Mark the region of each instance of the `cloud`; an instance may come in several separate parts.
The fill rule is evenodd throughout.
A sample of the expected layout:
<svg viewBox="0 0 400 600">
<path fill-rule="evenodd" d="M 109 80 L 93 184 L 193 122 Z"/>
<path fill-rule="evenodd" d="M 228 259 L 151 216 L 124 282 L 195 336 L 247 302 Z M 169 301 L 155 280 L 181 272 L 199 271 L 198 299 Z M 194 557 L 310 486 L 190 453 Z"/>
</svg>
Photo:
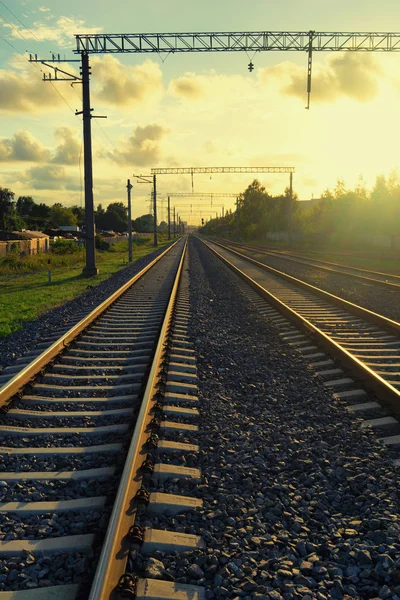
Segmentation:
<svg viewBox="0 0 400 600">
<path fill-rule="evenodd" d="M 7 23 L 2 20 L 2 26 L 10 30 L 10 34 L 15 38 L 19 38 L 23 37 L 27 40 L 33 40 L 41 42 L 48 41 L 53 41 L 60 47 L 70 47 L 74 45 L 74 37 L 77 32 L 82 33 L 99 33 L 103 28 L 95 27 L 86 28 L 84 20 L 65 16 L 61 16 L 57 19 L 53 18 L 47 18 L 46 22 L 42 21 L 35 21 L 30 29 Z M 49 12 L 43 7 L 39 9 L 42 12 Z"/>
<path fill-rule="evenodd" d="M 46 7 L 39 7 L 38 11 L 39 10 L 41 12 L 49 12 L 50 10 L 50 8 Z"/>
<path fill-rule="evenodd" d="M 31 113 L 45 111 L 52 109 L 56 109 L 63 104 L 63 100 L 53 87 L 48 83 L 43 83 L 41 74 L 39 70 L 32 67 L 27 70 L 21 70 L 17 73 L 9 70 L 0 70 L 0 110 L 10 113 Z M 64 87 L 62 94 L 67 97 L 71 96 L 71 92 Z"/>
<path fill-rule="evenodd" d="M 19 181 L 30 186 L 32 188 L 36 190 L 69 190 L 76 191 L 80 190 L 80 183 L 79 179 L 68 174 L 64 167 L 57 165 L 44 165 L 33 167 L 26 172 L 20 174 Z M 56 196 L 53 201 L 57 201 Z"/>
<path fill-rule="evenodd" d="M 78 164 L 81 151 L 81 142 L 77 139 L 75 130 L 65 127 L 56 129 L 55 134 L 56 138 L 60 139 L 61 143 L 56 148 L 51 162 L 57 164 L 72 165 L 76 165 Z"/>
<path fill-rule="evenodd" d="M 192 99 L 196 99 L 201 98 L 204 94 L 204 89 L 202 84 L 200 83 L 199 78 L 185 74 L 185 76 L 180 77 L 171 81 L 168 92 L 172 95 L 178 97 Z"/>
<path fill-rule="evenodd" d="M 312 101 L 318 102 L 332 102 L 341 97 L 346 97 L 359 102 L 368 102 L 377 96 L 379 91 L 378 78 L 382 73 L 380 68 L 374 57 L 368 54 L 341 53 L 328 57 L 324 65 L 316 65 L 313 71 L 312 80 Z M 278 65 L 260 70 L 260 75 L 265 84 L 273 78 L 280 80 L 281 84 L 281 90 L 285 95 L 305 98 L 307 81 L 307 71 L 305 67 L 301 67 L 289 62 L 285 62 Z"/>
<path fill-rule="evenodd" d="M 103 153 L 102 157 L 111 159 L 112 161 L 121 165 L 142 166 L 154 165 L 160 159 L 160 145 L 159 143 L 162 139 L 170 131 L 157 124 L 153 124 L 142 127 L 138 125 L 134 132 L 127 140 L 121 142 L 118 148 L 111 152 Z"/>
<path fill-rule="evenodd" d="M 114 57 L 109 55 L 102 58 L 94 57 L 92 61 L 93 80 L 94 84 L 93 88 L 95 96 L 107 103 L 120 106 L 129 105 L 159 98 L 163 91 L 162 74 L 159 64 L 147 59 L 142 65 L 132 66 L 128 66 L 124 65 Z"/>
<path fill-rule="evenodd" d="M 38 141 L 34 139 L 28 131 L 21 130 L 16 132 L 12 138 L 6 138 L 0 139 L 0 162 L 16 162 L 21 161 L 44 162 L 48 159 L 49 153 Z"/>
</svg>

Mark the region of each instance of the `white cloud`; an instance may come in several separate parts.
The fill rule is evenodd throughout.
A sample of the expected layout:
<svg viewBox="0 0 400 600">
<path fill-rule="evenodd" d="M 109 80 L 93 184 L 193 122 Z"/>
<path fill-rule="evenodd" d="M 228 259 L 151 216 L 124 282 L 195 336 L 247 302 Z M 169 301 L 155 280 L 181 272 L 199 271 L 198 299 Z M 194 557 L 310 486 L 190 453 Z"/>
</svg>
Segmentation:
<svg viewBox="0 0 400 600">
<path fill-rule="evenodd" d="M 19 61 L 12 64 L 17 71 L 5 69 L 0 70 L 0 111 L 4 111 L 8 113 L 34 113 L 58 109 L 64 103 L 60 94 L 70 102 L 76 103 L 76 97 L 70 86 L 64 86 L 59 94 L 49 82 L 42 82 L 42 76 L 41 69 L 36 68 L 32 65 L 23 64 Z"/>
<path fill-rule="evenodd" d="M 74 45 L 74 37 L 76 33 L 99 33 L 103 29 L 99 27 L 87 27 L 84 20 L 66 16 L 62 16 L 56 19 L 46 19 L 46 22 L 41 20 L 35 21 L 29 29 L 2 21 L 2 25 L 9 30 L 12 37 L 20 39 L 22 37 L 28 40 L 33 40 L 42 42 L 47 41 L 52 41 L 60 47 L 70 47 Z M 42 12 L 48 12 L 48 10 L 38 9 Z"/>
<path fill-rule="evenodd" d="M 377 96 L 379 92 L 379 80 L 383 75 L 381 67 L 377 60 L 370 54 L 339 53 L 328 56 L 323 64 L 318 64 L 314 66 L 312 77 L 312 100 L 316 102 L 333 102 L 342 96 L 361 102 L 367 102 Z M 306 94 L 307 76 L 307 69 L 287 61 L 274 66 L 259 69 L 259 75 L 265 83 L 278 82 L 280 89 L 285 95 L 305 98 Z"/>
<path fill-rule="evenodd" d="M 161 152 L 160 149 L 160 140 L 170 131 L 158 124 L 152 124 L 143 127 L 138 126 L 130 137 L 120 142 L 117 148 L 110 152 L 103 153 L 103 157 L 107 157 L 116 163 L 121 165 L 142 166 L 154 165 L 159 160 Z"/>
<path fill-rule="evenodd" d="M 93 57 L 92 61 L 93 83 L 93 94 L 99 99 L 109 104 L 120 106 L 135 104 L 146 101 L 146 103 L 153 102 L 159 98 L 163 92 L 162 73 L 159 65 L 151 60 L 146 60 L 143 64 L 135 66 L 127 66 L 122 64 L 119 60 L 112 56 L 108 55 L 103 57 Z"/>
<path fill-rule="evenodd" d="M 0 162 L 17 162 L 21 161 L 40 162 L 45 162 L 49 157 L 49 152 L 36 140 L 32 136 L 28 131 L 18 130 L 12 138 L 6 138 L 0 139 Z"/>
<path fill-rule="evenodd" d="M 36 166 L 19 175 L 19 182 L 27 184 L 32 188 L 36 190 L 69 190 L 76 191 L 80 190 L 80 182 L 79 178 L 69 174 L 63 166 L 55 165 L 44 165 L 42 166 Z"/>
<path fill-rule="evenodd" d="M 56 164 L 71 165 L 78 165 L 79 158 L 81 154 L 81 141 L 77 139 L 75 130 L 67 127 L 57 128 L 55 132 L 55 137 L 61 140 L 61 142 L 56 148 L 51 161 Z"/>
</svg>

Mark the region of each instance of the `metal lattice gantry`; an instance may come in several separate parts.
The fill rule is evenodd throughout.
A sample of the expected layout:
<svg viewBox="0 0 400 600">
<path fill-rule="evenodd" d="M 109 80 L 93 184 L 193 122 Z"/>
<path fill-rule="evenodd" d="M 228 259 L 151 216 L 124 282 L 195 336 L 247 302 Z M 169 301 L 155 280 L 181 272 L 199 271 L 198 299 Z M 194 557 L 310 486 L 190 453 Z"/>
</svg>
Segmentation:
<svg viewBox="0 0 400 600">
<path fill-rule="evenodd" d="M 289 173 L 289 189 L 290 199 L 292 199 L 293 193 L 293 174 L 295 171 L 295 167 L 289 166 L 271 166 L 253 167 L 241 166 L 239 167 L 179 167 L 157 168 L 152 168 L 150 176 L 137 175 L 136 177 L 143 180 L 149 177 L 153 179 L 153 190 L 154 214 L 156 215 L 157 191 L 157 175 L 166 175 L 191 174 L 192 194 L 194 194 L 194 173 L 206 174 L 215 173 L 219 174 L 224 173 Z M 156 216 L 154 219 L 154 245 L 157 246 L 157 231 Z M 170 223 L 170 195 L 168 198 L 168 223 Z M 291 211 L 289 217 L 289 231 L 291 220 Z M 170 225 L 167 233 L 170 237 Z M 290 212 L 292 209 L 292 202 L 290 202 Z"/>
<path fill-rule="evenodd" d="M 236 197 L 241 194 L 237 193 L 227 193 L 219 192 L 215 193 L 211 192 L 206 192 L 202 193 L 198 192 L 195 193 L 191 192 L 186 193 L 184 192 L 179 192 L 169 193 L 169 192 L 164 195 L 171 197 L 194 198 L 192 197 L 199 198 L 209 198 L 213 199 L 215 197 L 223 198 Z"/>
<path fill-rule="evenodd" d="M 289 166 L 265 166 L 255 167 L 242 166 L 238 167 L 184 167 L 162 168 L 151 168 L 151 176 L 156 180 L 156 175 L 168 175 L 187 174 L 191 175 L 192 189 L 192 195 L 194 192 L 194 174 L 198 173 L 203 174 L 245 173 L 266 173 L 289 174 L 289 183 L 290 193 L 292 196 L 293 180 L 293 175 L 295 171 L 295 167 Z"/>
<path fill-rule="evenodd" d="M 394 32 L 328 32 L 306 31 L 261 31 L 257 32 L 198 32 L 176 33 L 144 33 L 122 34 L 76 34 L 76 52 L 99 53 L 162 53 L 193 52 L 233 52 L 244 51 L 251 52 L 274 51 L 309 51 L 310 37 L 314 51 L 400 51 L 400 33 Z"/>
<path fill-rule="evenodd" d="M 295 167 L 278 167 L 272 166 L 270 167 L 190 167 L 181 168 L 177 167 L 171 168 L 155 168 L 151 169 L 151 175 L 182 174 L 188 174 L 192 175 L 196 173 L 210 174 L 211 173 L 295 173 Z"/>
</svg>

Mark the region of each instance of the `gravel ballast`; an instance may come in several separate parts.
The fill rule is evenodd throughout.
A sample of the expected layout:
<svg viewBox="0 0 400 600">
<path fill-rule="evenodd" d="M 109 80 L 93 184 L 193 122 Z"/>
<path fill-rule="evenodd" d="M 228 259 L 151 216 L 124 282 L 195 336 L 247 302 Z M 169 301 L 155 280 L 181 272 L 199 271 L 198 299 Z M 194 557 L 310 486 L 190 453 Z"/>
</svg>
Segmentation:
<svg viewBox="0 0 400 600">
<path fill-rule="evenodd" d="M 203 535 L 207 550 L 174 555 L 153 551 L 151 560 L 134 551 L 131 557 L 140 573 L 153 568 L 160 578 L 205 586 L 208 599 L 230 598 L 286 600 L 400 598 L 400 551 L 397 476 L 388 454 L 372 432 L 361 428 L 361 422 L 348 413 L 343 403 L 333 398 L 299 354 L 282 341 L 276 328 L 267 322 L 240 292 L 233 277 L 219 261 L 196 241 L 191 243 L 191 335 L 198 352 L 200 431 L 188 441 L 200 444 L 201 451 L 196 464 L 203 471 L 200 484 L 172 479 L 156 489 L 202 497 L 204 505 L 201 511 L 176 517 L 141 517 L 142 524 Z"/>
<path fill-rule="evenodd" d="M 330 272 L 311 265 L 302 265 L 289 260 L 268 255 L 256 254 L 240 250 L 239 251 L 245 253 L 270 266 L 276 269 L 284 272 L 292 276 L 303 280 L 332 294 L 336 295 L 361 306 L 395 320 L 400 322 L 400 308 L 398 300 L 399 292 L 395 289 L 372 284 L 356 278 L 343 274 Z"/>
</svg>

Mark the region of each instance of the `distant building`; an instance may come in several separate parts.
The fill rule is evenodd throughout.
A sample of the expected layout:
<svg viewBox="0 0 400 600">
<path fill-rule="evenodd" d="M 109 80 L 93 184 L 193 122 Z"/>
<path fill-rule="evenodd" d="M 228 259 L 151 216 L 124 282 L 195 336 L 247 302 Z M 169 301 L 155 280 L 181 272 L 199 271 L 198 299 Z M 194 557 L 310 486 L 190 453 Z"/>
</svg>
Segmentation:
<svg viewBox="0 0 400 600">
<path fill-rule="evenodd" d="M 0 229 L 0 256 L 4 256 L 8 253 L 17 250 L 22 255 L 32 255 L 49 251 L 49 236 L 44 233 L 37 231 L 31 231 L 27 230 L 8 232 Z"/>
<path fill-rule="evenodd" d="M 59 226 L 59 230 L 67 232 L 75 233 L 73 232 L 79 232 L 80 230 L 79 226 L 67 225 L 65 226 Z"/>
</svg>

